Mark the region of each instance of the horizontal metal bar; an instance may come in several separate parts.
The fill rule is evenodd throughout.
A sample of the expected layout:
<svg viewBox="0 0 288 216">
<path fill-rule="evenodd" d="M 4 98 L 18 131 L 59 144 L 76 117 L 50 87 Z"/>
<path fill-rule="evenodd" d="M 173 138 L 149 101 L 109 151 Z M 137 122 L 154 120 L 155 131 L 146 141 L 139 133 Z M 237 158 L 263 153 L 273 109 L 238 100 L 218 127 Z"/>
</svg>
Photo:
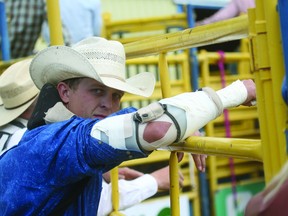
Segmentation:
<svg viewBox="0 0 288 216">
<path fill-rule="evenodd" d="M 230 19 L 214 23 L 193 28 L 189 28 L 178 32 L 169 33 L 154 37 L 150 37 L 146 39 L 128 43 L 124 45 L 127 59 L 147 56 L 154 55 L 164 52 L 179 50 L 213 44 L 242 39 L 248 37 L 248 15 L 243 15 L 235 18 Z"/>
</svg>

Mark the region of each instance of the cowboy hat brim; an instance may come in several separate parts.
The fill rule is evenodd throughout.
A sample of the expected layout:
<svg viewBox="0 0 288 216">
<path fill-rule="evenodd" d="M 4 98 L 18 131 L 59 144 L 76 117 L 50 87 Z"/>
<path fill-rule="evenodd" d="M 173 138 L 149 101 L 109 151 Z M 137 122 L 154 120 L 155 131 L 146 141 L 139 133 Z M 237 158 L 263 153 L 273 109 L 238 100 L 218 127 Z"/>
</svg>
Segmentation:
<svg viewBox="0 0 288 216">
<path fill-rule="evenodd" d="M 12 121 L 18 117 L 27 110 L 30 105 L 34 102 L 37 97 L 36 95 L 34 98 L 30 100 L 26 103 L 16 108 L 10 109 L 6 109 L 3 104 L 2 106 L 1 104 L 0 109 L 0 127 L 6 124 L 7 124 Z"/>
<path fill-rule="evenodd" d="M 95 68 L 88 58 L 72 48 L 65 46 L 52 46 L 41 51 L 35 56 L 31 63 L 30 68 L 30 74 L 36 86 L 37 86 L 40 90 L 45 83 L 49 83 L 56 85 L 60 82 L 68 79 L 75 78 L 86 77 L 94 79 L 99 82 L 109 87 L 133 94 L 148 97 L 153 93 L 155 84 L 155 79 L 153 73 L 144 72 L 140 73 L 125 80 L 118 79 L 113 76 L 101 76 L 96 70 L 109 70 L 109 66 L 105 65 L 96 67 Z"/>
</svg>

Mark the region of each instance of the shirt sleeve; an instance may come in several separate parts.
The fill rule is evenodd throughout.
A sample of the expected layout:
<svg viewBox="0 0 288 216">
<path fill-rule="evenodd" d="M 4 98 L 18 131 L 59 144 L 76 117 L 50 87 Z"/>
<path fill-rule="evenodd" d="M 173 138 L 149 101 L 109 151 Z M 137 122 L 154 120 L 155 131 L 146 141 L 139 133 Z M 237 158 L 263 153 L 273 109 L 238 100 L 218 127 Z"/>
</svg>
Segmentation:
<svg viewBox="0 0 288 216">
<path fill-rule="evenodd" d="M 158 187 L 156 179 L 149 174 L 146 174 L 133 180 L 122 180 L 124 179 L 119 180 L 119 198 L 120 196 L 119 210 L 123 210 L 139 203 L 152 196 L 156 194 Z M 109 185 L 103 180 L 103 186 L 99 205 L 98 214 L 100 216 L 108 215 L 112 210 L 111 182 Z"/>
<path fill-rule="evenodd" d="M 202 21 L 198 22 L 199 23 L 202 25 L 217 22 L 223 20 L 224 20 L 235 17 L 240 14 L 239 8 L 237 6 L 236 1 L 232 0 L 229 4 L 221 9 L 213 15 L 207 18 Z"/>
</svg>

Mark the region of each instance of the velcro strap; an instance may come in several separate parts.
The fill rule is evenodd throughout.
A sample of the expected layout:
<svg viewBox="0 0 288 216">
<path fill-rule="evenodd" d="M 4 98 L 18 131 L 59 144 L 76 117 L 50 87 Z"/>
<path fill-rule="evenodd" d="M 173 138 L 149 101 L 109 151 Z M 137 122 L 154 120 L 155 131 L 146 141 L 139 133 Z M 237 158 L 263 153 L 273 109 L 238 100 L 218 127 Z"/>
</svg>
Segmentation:
<svg viewBox="0 0 288 216">
<path fill-rule="evenodd" d="M 204 87 L 203 89 L 202 87 L 202 91 L 203 91 L 208 94 L 211 99 L 212 99 L 217 108 L 218 114 L 219 117 L 223 112 L 223 105 L 220 98 L 217 94 L 212 88 L 208 87 Z"/>
<path fill-rule="evenodd" d="M 156 102 L 152 103 L 147 106 L 140 109 L 135 113 L 133 117 L 134 121 L 135 121 L 139 122 L 143 124 L 144 123 L 149 122 L 153 120 L 158 118 L 163 115 L 165 111 L 161 104 L 159 102 Z"/>
</svg>

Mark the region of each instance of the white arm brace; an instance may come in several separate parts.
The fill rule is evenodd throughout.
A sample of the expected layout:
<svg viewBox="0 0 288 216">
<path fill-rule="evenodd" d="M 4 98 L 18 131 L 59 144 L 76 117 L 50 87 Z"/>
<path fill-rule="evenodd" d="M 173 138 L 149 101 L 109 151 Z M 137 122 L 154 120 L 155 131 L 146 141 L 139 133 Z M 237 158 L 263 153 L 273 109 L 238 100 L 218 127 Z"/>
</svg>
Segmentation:
<svg viewBox="0 0 288 216">
<path fill-rule="evenodd" d="M 247 96 L 247 92 L 246 88 L 242 82 L 238 80 L 230 85 L 216 92 L 208 88 L 203 88 L 203 91 L 184 93 L 173 97 L 160 100 L 159 102 L 162 106 L 149 105 L 146 107 L 141 109 L 136 113 L 127 114 L 104 119 L 94 125 L 91 131 L 91 136 L 103 141 L 116 148 L 124 150 L 147 151 L 152 151 L 158 148 L 161 148 L 171 144 L 176 141 L 184 140 L 185 139 L 204 126 L 210 121 L 222 114 L 223 109 L 237 106 L 245 102 Z M 157 122 L 163 124 L 167 129 L 166 135 L 156 140 L 151 141 L 143 138 L 145 133 L 157 133 L 157 130 L 153 131 L 149 131 L 147 126 L 154 124 Z"/>
</svg>

